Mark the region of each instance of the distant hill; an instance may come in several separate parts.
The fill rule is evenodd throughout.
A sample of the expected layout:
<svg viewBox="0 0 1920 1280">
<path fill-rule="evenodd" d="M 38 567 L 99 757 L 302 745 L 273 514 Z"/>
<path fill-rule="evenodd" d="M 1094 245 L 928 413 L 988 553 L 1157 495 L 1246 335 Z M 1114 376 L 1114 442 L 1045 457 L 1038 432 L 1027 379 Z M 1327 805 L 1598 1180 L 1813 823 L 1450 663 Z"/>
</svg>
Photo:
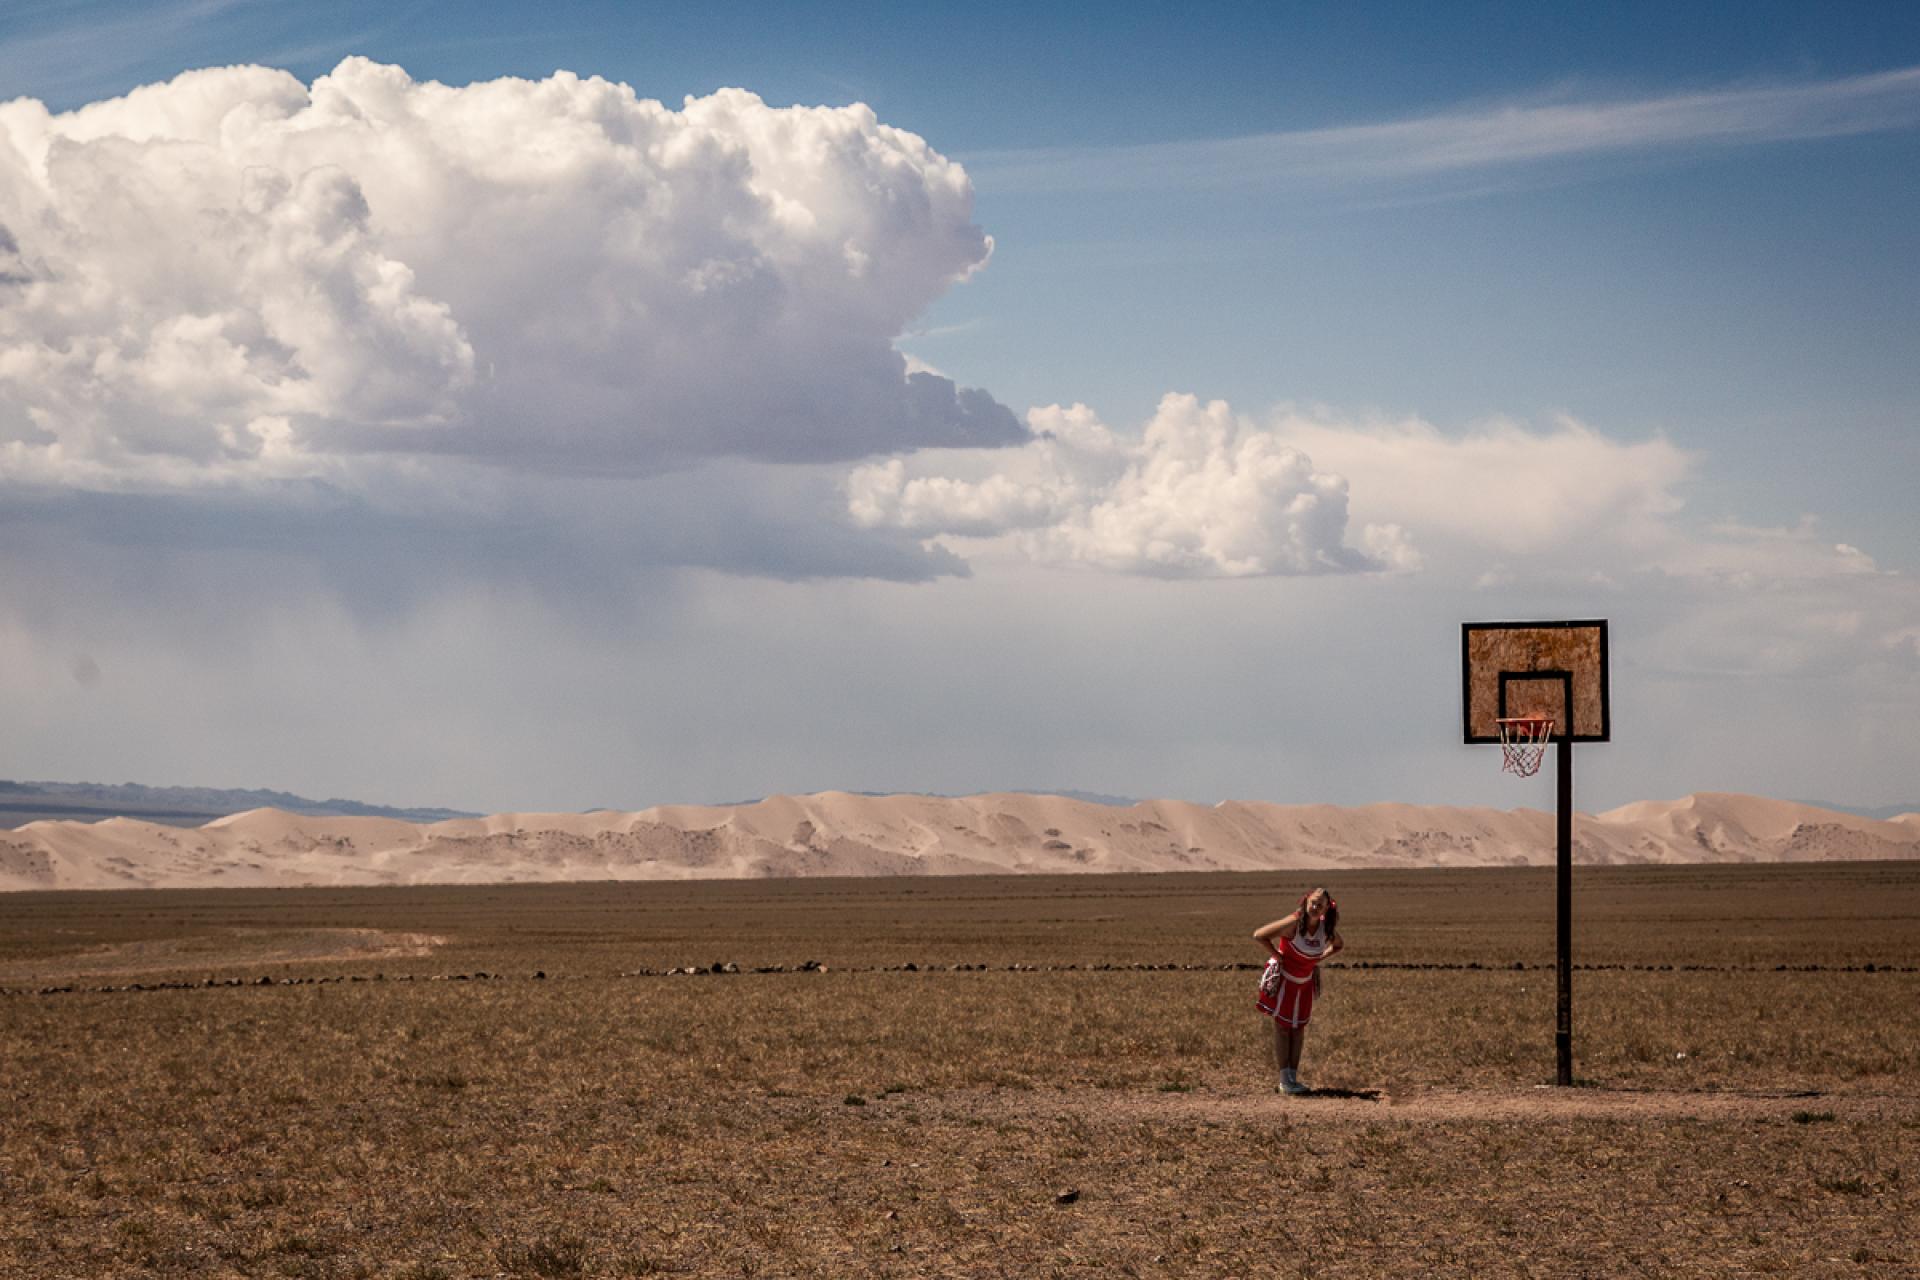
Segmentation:
<svg viewBox="0 0 1920 1280">
<path fill-rule="evenodd" d="M 226 789 L 195 787 L 155 787 L 132 783 L 108 784 L 85 782 L 20 781 L 0 780 L 0 829 L 12 829 L 44 818 L 88 822 L 121 816 L 169 826 L 198 826 L 217 818 L 253 809 L 272 808 L 309 816 L 360 816 L 394 818 L 418 824 L 479 815 L 443 808 L 395 808 L 342 799 L 314 800 L 289 793 L 264 789 Z"/>
<path fill-rule="evenodd" d="M 1046 796 L 1044 795 L 1057 795 L 1072 800 L 1109 807 L 1130 807 L 1141 802 L 1138 798 L 1073 789 L 1043 790 L 1023 790 L 1017 790 L 1011 794 Z"/>
<path fill-rule="evenodd" d="M 1852 806 L 1811 800 L 1793 802 L 1855 815 L 1881 821 L 1891 820 L 1909 813 L 1920 813 L 1920 801 L 1907 803 L 1874 807 Z"/>
<path fill-rule="evenodd" d="M 995 794 L 1043 797 L 1056 796 L 1084 803 L 1109 807 L 1130 807 L 1142 802 L 1139 798 L 1076 789 L 1046 788 L 1017 788 Z M 755 805 L 776 797 L 756 796 L 749 799 L 724 801 L 707 807 L 726 808 L 737 808 Z M 916 792 L 911 794 L 931 799 L 962 799 L 968 796 L 989 793 L 962 793 Z M 869 799 L 885 798 L 899 795 L 904 793 L 861 790 L 841 793 Z M 603 807 L 588 812 L 614 812 L 613 807 Z"/>
<path fill-rule="evenodd" d="M 505 814 L 422 823 L 377 816 L 307 816 L 267 807 L 223 817 L 191 830 L 122 818 L 94 822 L 40 821 L 0 835 L 0 889 L 30 889 L 476 883 L 784 877 L 1192 871 L 1550 865 L 1554 856 L 1554 816 L 1537 810 L 1379 804 L 1357 807 L 1230 802 L 1209 806 L 1163 799 L 1118 808 L 1048 795 L 1004 793 L 954 798 L 826 792 L 731 807 L 668 805 L 635 812 Z M 1574 857 L 1580 864 L 1920 860 L 1920 814 L 1884 821 L 1758 797 L 1701 792 L 1678 800 L 1640 802 L 1576 820 Z"/>
</svg>

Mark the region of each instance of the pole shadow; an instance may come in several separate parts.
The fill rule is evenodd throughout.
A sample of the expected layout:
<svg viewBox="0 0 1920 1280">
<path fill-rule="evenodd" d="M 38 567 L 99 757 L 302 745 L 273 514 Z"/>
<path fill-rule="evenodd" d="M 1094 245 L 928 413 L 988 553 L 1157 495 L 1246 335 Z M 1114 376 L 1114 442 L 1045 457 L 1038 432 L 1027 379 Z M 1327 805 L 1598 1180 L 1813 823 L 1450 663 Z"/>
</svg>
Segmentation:
<svg viewBox="0 0 1920 1280">
<path fill-rule="evenodd" d="M 1309 1098 L 1343 1099 L 1376 1102 L 1383 1100 L 1383 1091 L 1377 1088 L 1354 1089 L 1335 1087 L 1316 1087 L 1309 1089 L 1307 1093 L 1298 1096 Z"/>
</svg>

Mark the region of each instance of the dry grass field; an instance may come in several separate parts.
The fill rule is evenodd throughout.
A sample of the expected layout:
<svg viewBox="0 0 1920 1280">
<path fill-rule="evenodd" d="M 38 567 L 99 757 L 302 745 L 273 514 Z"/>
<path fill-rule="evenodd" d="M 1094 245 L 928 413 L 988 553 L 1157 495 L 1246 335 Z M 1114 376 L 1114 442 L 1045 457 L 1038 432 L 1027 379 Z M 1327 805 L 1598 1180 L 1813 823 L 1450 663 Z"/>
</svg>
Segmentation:
<svg viewBox="0 0 1920 1280">
<path fill-rule="evenodd" d="M 1575 992 L 1579 1089 L 1542 1088 L 1552 1075 L 1552 874 L 1523 870 L 1343 874 L 1335 884 L 1350 950 L 1331 967 L 1302 1070 L 1318 1097 L 1276 1097 L 1266 1027 L 1253 1008 L 1252 931 L 1307 887 L 1296 874 L 0 895 L 0 1275 L 377 1277 L 569 1276 L 1914 1275 L 1920 1266 L 1920 865 L 1582 869 L 1577 878 L 1578 962 Z"/>
</svg>

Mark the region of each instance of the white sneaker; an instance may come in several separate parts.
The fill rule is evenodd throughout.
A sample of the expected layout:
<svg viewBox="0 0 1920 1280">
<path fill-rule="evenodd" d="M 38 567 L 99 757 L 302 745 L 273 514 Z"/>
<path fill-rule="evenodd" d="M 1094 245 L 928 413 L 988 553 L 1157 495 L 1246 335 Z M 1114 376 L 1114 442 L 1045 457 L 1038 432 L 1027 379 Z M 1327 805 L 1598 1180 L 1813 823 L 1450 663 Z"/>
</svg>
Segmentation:
<svg viewBox="0 0 1920 1280">
<path fill-rule="evenodd" d="M 1284 1069 L 1281 1073 L 1280 1089 L 1282 1093 L 1289 1095 L 1298 1095 L 1310 1092 L 1308 1088 L 1299 1081 L 1294 1069 Z"/>
</svg>

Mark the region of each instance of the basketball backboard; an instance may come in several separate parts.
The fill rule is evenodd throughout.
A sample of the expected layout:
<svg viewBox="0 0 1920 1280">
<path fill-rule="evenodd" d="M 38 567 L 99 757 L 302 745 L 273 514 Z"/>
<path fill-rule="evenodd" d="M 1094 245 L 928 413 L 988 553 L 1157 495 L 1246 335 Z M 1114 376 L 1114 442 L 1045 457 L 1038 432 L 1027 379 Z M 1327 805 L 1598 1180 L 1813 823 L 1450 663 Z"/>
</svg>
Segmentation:
<svg viewBox="0 0 1920 1280">
<path fill-rule="evenodd" d="M 1587 621 L 1467 623 L 1463 625 L 1463 699 L 1464 741 L 1468 744 L 1491 744 L 1500 742 L 1499 719 L 1543 714 L 1554 721 L 1553 739 L 1568 737 L 1575 742 L 1604 742 L 1610 739 L 1607 621 Z"/>
</svg>

